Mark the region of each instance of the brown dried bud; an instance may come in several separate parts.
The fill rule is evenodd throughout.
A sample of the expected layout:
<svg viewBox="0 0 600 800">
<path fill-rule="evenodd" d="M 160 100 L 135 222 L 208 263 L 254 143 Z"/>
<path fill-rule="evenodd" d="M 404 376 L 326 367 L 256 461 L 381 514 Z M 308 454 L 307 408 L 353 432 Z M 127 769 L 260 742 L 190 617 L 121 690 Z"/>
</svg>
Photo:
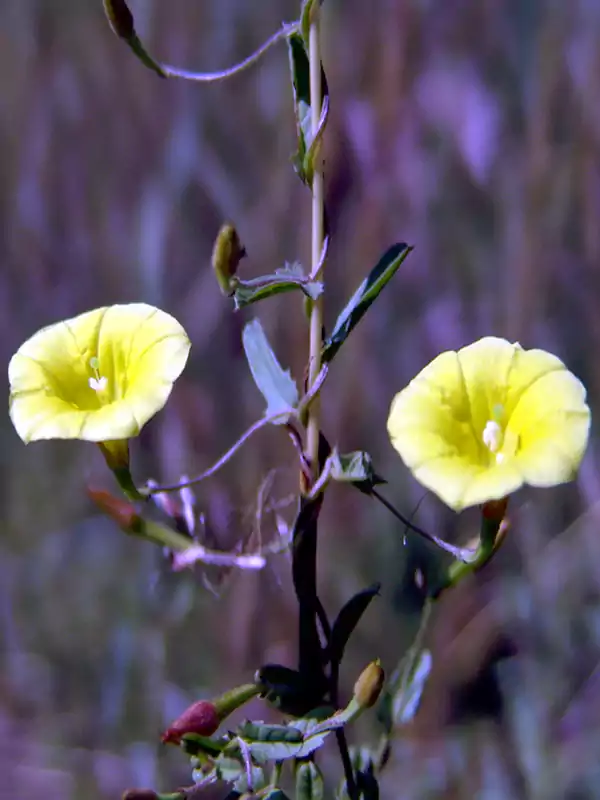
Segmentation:
<svg viewBox="0 0 600 800">
<path fill-rule="evenodd" d="M 235 289 L 232 279 L 235 275 L 240 261 L 247 253 L 242 245 L 235 227 L 229 223 L 224 223 L 218 233 L 213 247 L 212 258 L 212 266 L 220 288 L 223 293 L 228 296 L 232 295 Z"/>
<path fill-rule="evenodd" d="M 131 789 L 125 791 L 122 796 L 122 800 L 159 800 L 159 795 L 154 791 L 150 789 Z"/>
<path fill-rule="evenodd" d="M 134 36 L 135 32 L 133 16 L 126 3 L 125 0 L 103 0 L 104 9 L 110 25 L 114 33 L 119 37 L 128 40 Z"/>
<path fill-rule="evenodd" d="M 183 735 L 193 733 L 203 736 L 210 736 L 219 728 L 220 720 L 216 706 L 211 701 L 201 700 L 188 707 L 162 734 L 161 741 L 167 743 L 179 744 Z"/>
<path fill-rule="evenodd" d="M 127 533 L 141 533 L 144 524 L 143 521 L 132 504 L 126 501 L 116 497 L 106 490 L 88 487 L 87 492 L 89 497 L 101 511 L 111 518 Z"/>
<path fill-rule="evenodd" d="M 385 674 L 380 664 L 379 659 L 370 663 L 363 671 L 357 680 L 354 686 L 354 697 L 362 708 L 371 708 L 376 702 L 380 694 L 384 684 Z"/>
</svg>

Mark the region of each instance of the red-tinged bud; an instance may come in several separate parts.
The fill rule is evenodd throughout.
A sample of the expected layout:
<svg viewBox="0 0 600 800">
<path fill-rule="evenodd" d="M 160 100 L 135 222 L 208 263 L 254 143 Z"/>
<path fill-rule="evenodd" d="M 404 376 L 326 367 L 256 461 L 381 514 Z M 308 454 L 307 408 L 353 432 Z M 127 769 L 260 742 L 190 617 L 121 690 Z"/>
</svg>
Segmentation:
<svg viewBox="0 0 600 800">
<path fill-rule="evenodd" d="M 150 789 L 131 789 L 125 791 L 122 796 L 122 800 L 159 800 L 159 795 L 154 791 Z"/>
<path fill-rule="evenodd" d="M 482 514 L 485 519 L 498 522 L 498 523 L 502 521 L 506 513 L 508 502 L 508 497 L 497 500 L 493 500 L 485 503 L 482 508 Z"/>
<path fill-rule="evenodd" d="M 376 702 L 382 690 L 385 678 L 385 674 L 378 659 L 367 665 L 357 680 L 354 686 L 354 697 L 358 703 L 363 708 L 371 708 Z"/>
<path fill-rule="evenodd" d="M 162 734 L 161 741 L 165 743 L 179 744 L 183 735 L 190 733 L 206 736 L 210 736 L 219 728 L 220 720 L 216 706 L 211 701 L 201 700 L 188 707 Z"/>
<path fill-rule="evenodd" d="M 100 510 L 115 521 L 125 532 L 136 534 L 142 532 L 144 523 L 133 505 L 126 501 L 116 497 L 106 490 L 88 487 L 87 491 L 90 498 Z"/>
<path fill-rule="evenodd" d="M 127 40 L 132 38 L 135 32 L 133 15 L 124 0 L 103 0 L 104 9 L 110 25 L 114 33 L 119 37 Z"/>
</svg>

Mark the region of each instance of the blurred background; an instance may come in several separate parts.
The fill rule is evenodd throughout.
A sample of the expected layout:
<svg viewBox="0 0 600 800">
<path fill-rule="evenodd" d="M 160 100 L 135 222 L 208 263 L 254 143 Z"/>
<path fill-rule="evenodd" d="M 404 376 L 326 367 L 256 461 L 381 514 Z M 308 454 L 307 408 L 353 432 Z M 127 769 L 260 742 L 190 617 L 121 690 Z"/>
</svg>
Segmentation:
<svg viewBox="0 0 600 800">
<path fill-rule="evenodd" d="M 391 285 L 337 358 L 324 392 L 324 431 L 343 450 L 366 449 L 388 481 L 387 497 L 424 527 L 461 544 L 477 533 L 477 513 L 454 515 L 416 485 L 390 446 L 384 426 L 392 397 L 436 354 L 491 333 L 556 352 L 586 384 L 594 412 L 600 393 L 600 9 L 593 0 L 454 0 L 328 0 L 324 5 L 324 61 L 332 99 L 326 142 L 326 191 L 333 238 L 327 269 L 328 324 L 384 249 L 396 240 L 416 246 Z M 135 476 L 170 480 L 207 468 L 264 410 L 244 360 L 239 337 L 244 323 L 258 312 L 282 362 L 301 379 L 307 355 L 307 331 L 300 300 L 292 294 L 235 314 L 210 274 L 210 251 L 221 222 L 234 220 L 248 252 L 242 275 L 252 277 L 309 257 L 310 198 L 291 168 L 295 129 L 285 46 L 274 47 L 257 66 L 222 84 L 206 85 L 161 80 L 143 67 L 107 27 L 100 0 L 4 0 L 0 8 L 0 351 L 5 366 L 18 345 L 41 326 L 107 303 L 145 301 L 170 311 L 185 325 L 193 344 L 190 362 L 164 411 L 148 425 L 133 449 Z M 158 550 L 128 539 L 93 510 L 84 491 L 88 483 L 113 487 L 95 447 L 81 442 L 20 443 L 6 414 L 0 425 L 2 524 L 0 554 L 0 799 L 109 800 L 129 786 L 173 787 L 190 782 L 189 766 L 177 750 L 161 747 L 158 734 L 190 702 L 247 681 L 265 661 L 295 664 L 295 607 L 286 555 L 277 556 L 262 573 L 171 574 Z M 418 716 L 397 738 L 382 784 L 382 798 L 600 798 L 600 531 L 597 424 L 577 482 L 551 491 L 522 491 L 511 503 L 512 529 L 500 554 L 484 572 L 441 600 L 428 633 L 435 666 Z M 378 579 L 384 587 L 358 629 L 342 671 L 346 694 L 361 668 L 376 655 L 390 672 L 414 637 L 421 600 L 414 572 L 436 570 L 439 556 L 404 532 L 386 511 L 355 491 L 333 488 L 324 507 L 318 576 L 325 604 L 332 614 L 351 594 Z M 169 0 L 130 0 L 139 33 L 158 59 L 194 70 L 217 70 L 239 61 L 298 12 L 298 0 Z M 198 507 L 206 516 L 206 539 L 225 549 L 274 537 L 274 510 L 289 520 L 296 473 L 293 450 L 281 430 L 272 428 L 257 435 L 227 468 L 197 490 Z M 333 752 L 321 760 L 330 777 L 339 769 Z M 362 736 L 377 742 L 375 719 L 361 727 Z M 258 702 L 245 714 L 263 718 L 270 713 Z"/>
</svg>

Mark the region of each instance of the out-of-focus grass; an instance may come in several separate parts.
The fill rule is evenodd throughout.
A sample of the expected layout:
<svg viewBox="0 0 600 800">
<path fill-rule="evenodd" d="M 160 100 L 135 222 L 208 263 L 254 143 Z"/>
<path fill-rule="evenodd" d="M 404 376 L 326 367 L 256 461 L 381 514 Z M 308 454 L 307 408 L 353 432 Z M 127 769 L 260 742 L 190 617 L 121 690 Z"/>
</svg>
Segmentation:
<svg viewBox="0 0 600 800">
<path fill-rule="evenodd" d="M 555 351 L 587 382 L 593 412 L 600 392 L 600 13 L 592 2 L 365 2 L 332 0 L 325 4 L 325 63 L 333 103 L 325 154 L 327 195 L 333 234 L 326 315 L 330 320 L 388 243 L 402 239 L 416 246 L 396 280 L 336 360 L 324 399 L 326 433 L 344 449 L 368 449 L 389 481 L 388 494 L 407 511 L 423 496 L 386 442 L 385 419 L 391 397 L 435 354 L 491 332 Z M 171 478 L 206 467 L 262 410 L 240 350 L 240 330 L 252 313 L 231 314 L 208 269 L 212 240 L 223 219 L 235 220 L 250 255 L 243 268 L 250 276 L 308 256 L 309 198 L 290 168 L 294 126 L 284 47 L 269 53 L 258 67 L 220 86 L 198 86 L 162 81 L 143 69 L 109 31 L 98 2 L 22 0 L 0 5 L 0 353 L 4 364 L 23 339 L 48 322 L 109 302 L 143 300 L 164 306 L 184 323 L 194 343 L 190 365 L 163 414 L 148 427 L 134 453 L 139 477 Z M 49 443 L 22 447 L 6 418 L 0 424 L 3 526 L 0 542 L 0 798 L 67 800 L 116 797 L 127 784 L 173 786 L 189 779 L 184 761 L 157 746 L 157 733 L 189 700 L 246 680 L 263 661 L 294 659 L 294 610 L 285 558 L 264 574 L 229 576 L 218 600 L 190 575 L 166 576 L 155 550 L 126 539 L 89 509 L 83 490 L 87 481 L 106 481 L 99 455 L 83 444 Z M 597 427 L 577 484 L 550 492 L 521 493 L 514 505 L 513 530 L 499 559 L 479 581 L 446 598 L 431 631 L 436 669 L 421 721 L 399 741 L 385 778 L 384 798 L 589 798 L 600 795 L 597 753 L 600 746 L 600 655 Z M 410 575 L 423 558 L 420 543 L 402 544 L 402 532 L 367 499 L 336 489 L 328 501 L 320 551 L 320 580 L 330 609 L 371 580 L 382 579 L 385 589 L 358 632 L 344 676 L 348 686 L 365 662 L 380 654 L 390 670 L 415 630 Z M 244 56 L 298 10 L 295 0 L 140 1 L 131 3 L 140 32 L 161 59 L 192 68 L 219 69 Z M 276 430 L 264 433 L 198 494 L 217 535 L 233 543 L 249 530 L 231 510 L 251 504 L 261 476 L 292 459 L 288 443 Z M 497 634 L 513 639 L 518 654 L 496 667 L 504 711 L 494 722 L 460 710 L 460 689 L 480 672 Z M 291 296 L 260 309 L 281 358 L 302 376 L 307 338 L 301 309 Z M 476 531 L 474 513 L 456 518 L 428 497 L 419 508 L 419 522 L 443 535 L 468 538 Z"/>
</svg>

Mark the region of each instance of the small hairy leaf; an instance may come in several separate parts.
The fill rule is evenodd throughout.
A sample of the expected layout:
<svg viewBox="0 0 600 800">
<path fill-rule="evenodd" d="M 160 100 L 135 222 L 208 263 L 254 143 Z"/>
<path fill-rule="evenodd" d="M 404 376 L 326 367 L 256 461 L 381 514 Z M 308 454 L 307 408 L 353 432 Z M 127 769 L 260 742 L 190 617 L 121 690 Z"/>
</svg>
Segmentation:
<svg viewBox="0 0 600 800">
<path fill-rule="evenodd" d="M 236 310 L 265 299 L 276 294 L 292 291 L 301 291 L 308 297 L 313 300 L 317 299 L 323 290 L 323 284 L 317 281 L 311 281 L 302 274 L 290 267 L 277 271 L 273 274 L 247 281 L 237 280 L 233 294 Z"/>
</svg>

